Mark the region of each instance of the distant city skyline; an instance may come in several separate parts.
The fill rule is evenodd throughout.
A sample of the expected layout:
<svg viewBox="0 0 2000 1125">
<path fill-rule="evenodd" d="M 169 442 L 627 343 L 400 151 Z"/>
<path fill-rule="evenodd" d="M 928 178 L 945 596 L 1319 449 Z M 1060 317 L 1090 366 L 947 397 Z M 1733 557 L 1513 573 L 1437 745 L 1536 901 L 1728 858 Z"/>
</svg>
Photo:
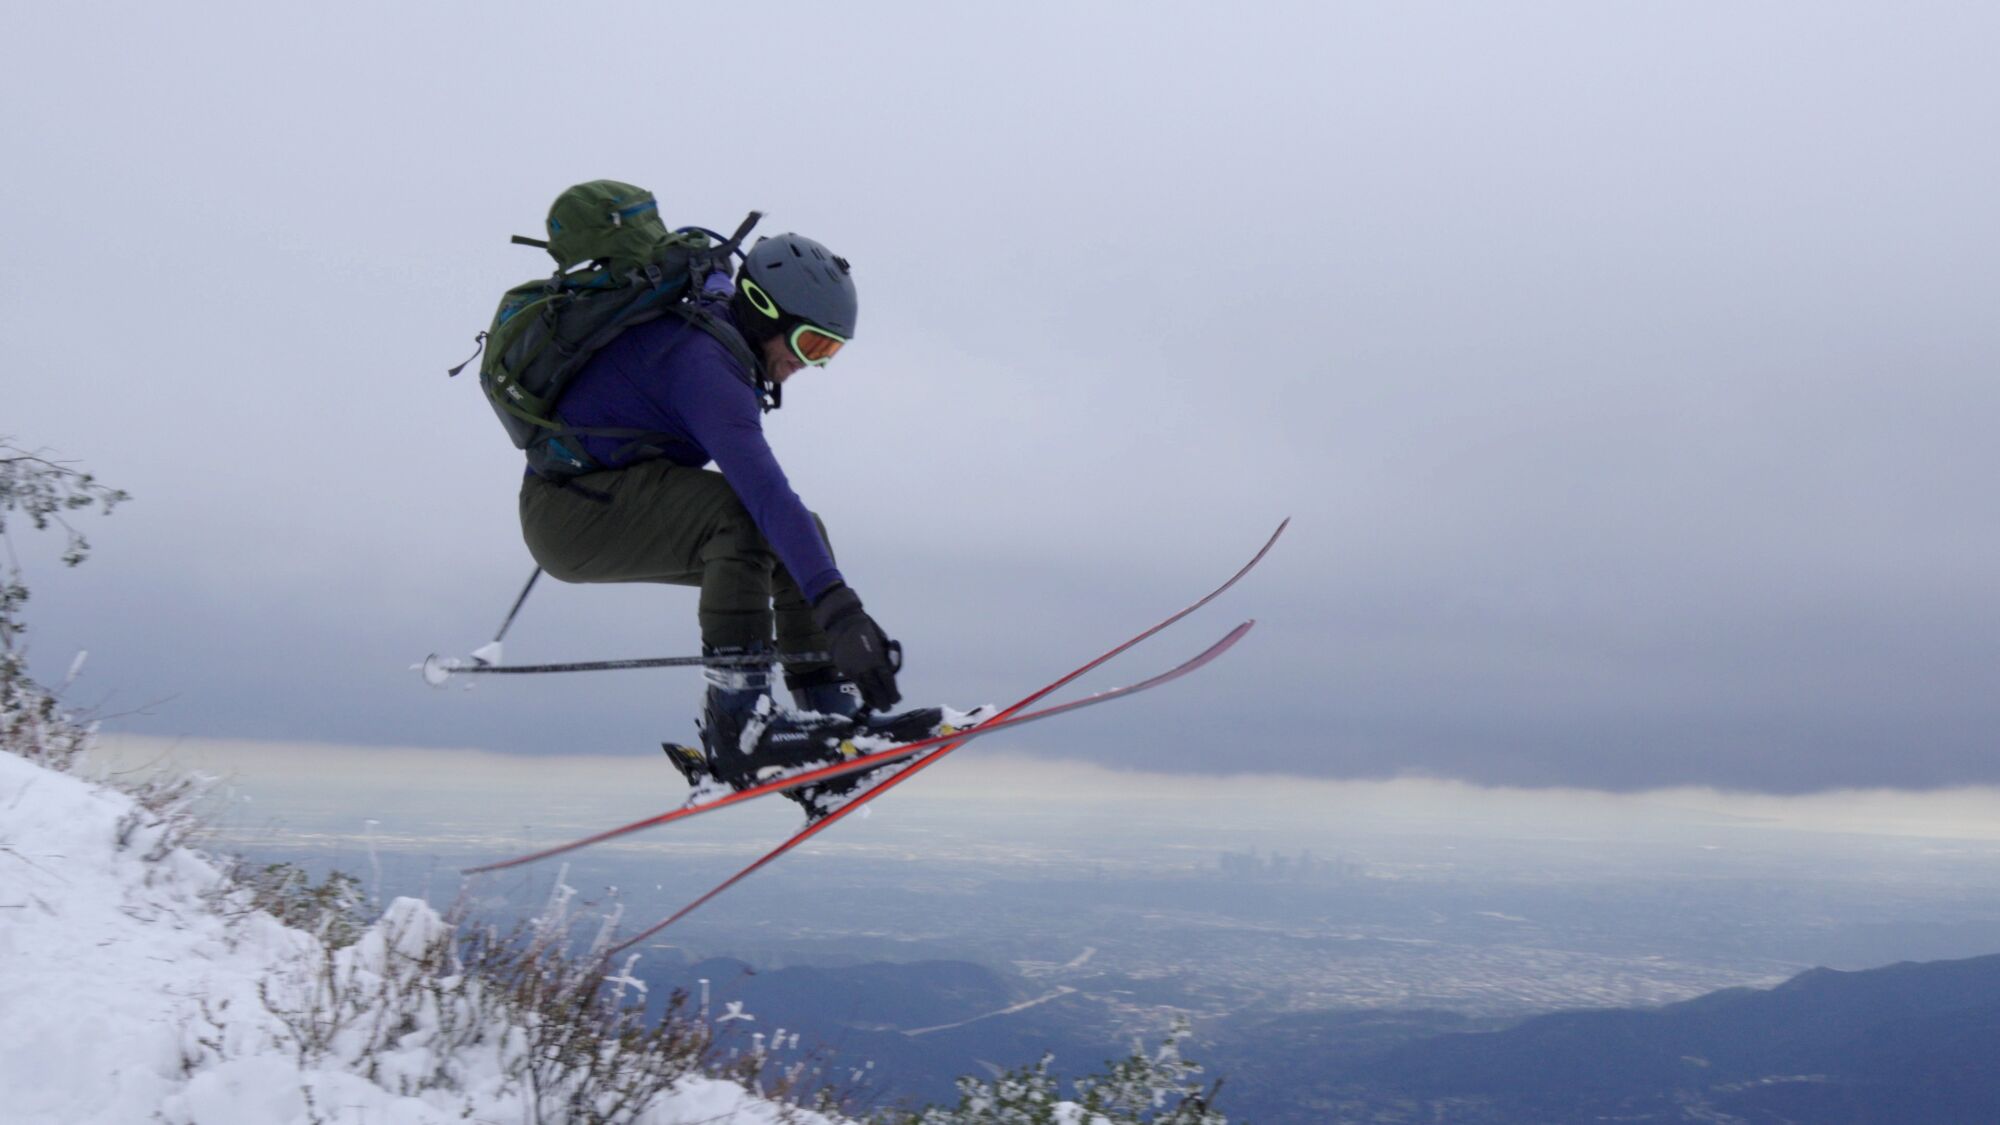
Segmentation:
<svg viewBox="0 0 2000 1125">
<path fill-rule="evenodd" d="M 1734 984 L 1768 985 L 1815 964 L 1855 970 L 1898 961 L 1976 955 L 2000 946 L 2000 792 L 1777 798 L 1684 791 L 1640 795 L 1487 789 L 1442 782 L 1346 783 L 1292 779 L 1210 782 L 1167 774 L 1139 775 L 969 751 L 763 871 L 639 949 L 651 967 L 722 955 L 765 967 L 943 959 L 1025 973 L 1039 992 L 1069 984 L 1114 1001 L 1125 979 L 1146 980 L 1151 1003 L 1124 1002 L 1143 1023 L 1157 1001 L 1213 1013 L 1427 1006 L 1486 1016 L 1673 1001 Z M 550 775 L 546 758 L 340 747 L 182 744 L 175 759 L 229 777 L 214 843 L 258 862 L 279 858 L 348 871 L 374 896 L 414 893 L 500 919 L 539 909 L 560 879 L 585 911 L 621 910 L 626 933 L 647 926 L 754 858 L 798 823 L 790 806 L 772 800 L 468 882 L 458 868 L 556 842 L 664 807 L 661 763 L 585 757 Z M 1305 880 L 1272 870 L 1249 875 L 1218 861 L 1311 854 L 1343 877 Z M 115 739 L 105 764 L 155 761 L 163 748 L 149 740 Z"/>
</svg>

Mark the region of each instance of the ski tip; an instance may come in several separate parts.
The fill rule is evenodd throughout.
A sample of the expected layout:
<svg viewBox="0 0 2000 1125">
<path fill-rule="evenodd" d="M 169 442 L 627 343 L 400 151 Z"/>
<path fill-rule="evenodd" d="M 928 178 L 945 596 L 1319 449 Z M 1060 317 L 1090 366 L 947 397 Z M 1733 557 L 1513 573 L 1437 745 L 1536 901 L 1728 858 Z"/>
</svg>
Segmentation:
<svg viewBox="0 0 2000 1125">
<path fill-rule="evenodd" d="M 1265 557 L 1277 543 L 1291 523 L 1292 517 L 1286 515 L 1269 536 L 1250 563 L 1244 568 L 1247 570 Z"/>
</svg>

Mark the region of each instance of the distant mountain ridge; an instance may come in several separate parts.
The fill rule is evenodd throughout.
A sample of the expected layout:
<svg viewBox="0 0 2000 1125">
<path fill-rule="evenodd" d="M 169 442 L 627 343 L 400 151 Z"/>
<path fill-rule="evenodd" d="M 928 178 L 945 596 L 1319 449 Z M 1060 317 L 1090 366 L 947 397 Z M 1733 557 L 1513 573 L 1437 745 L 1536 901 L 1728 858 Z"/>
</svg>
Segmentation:
<svg viewBox="0 0 2000 1125">
<path fill-rule="evenodd" d="M 695 994 L 698 980 L 709 979 L 712 997 L 743 1001 L 749 1012 L 783 1013 L 802 1006 L 805 997 L 814 1011 L 847 1027 L 891 1031 L 948 1023 L 1004 1007 L 1018 999 L 1018 988 L 988 968 L 964 961 L 872 962 L 837 968 L 802 966 L 758 970 L 734 958 L 713 958 L 685 966 L 656 970 L 669 983 Z"/>
<path fill-rule="evenodd" d="M 1656 1009 L 1567 1012 L 1532 1018 L 1504 1031 L 1432 1036 L 1346 1063 L 1338 1076 L 1360 1103 L 1413 1099 L 1439 1108 L 1453 1121 L 1552 1122 L 1598 1120 L 1940 1123 L 2000 1121 L 2000 954 L 1955 961 L 1899 964 L 1860 972 L 1813 969 L 1769 990 L 1731 989 Z"/>
<path fill-rule="evenodd" d="M 1656 1008 L 1565 1011 L 1509 1023 L 1444 1011 L 1337 1010 L 1201 1020 L 1188 1050 L 1226 1083 L 1225 1110 L 1260 1125 L 1440 1121 L 1461 1125 L 1548 1125 L 1606 1121 L 1938 1125 L 2000 1122 L 2000 955 L 1847 972 L 1814 968 L 1770 989 L 1735 988 Z M 1053 1048 L 1063 1070 L 1073 1073 L 1113 1054 L 1119 1037 L 1099 992 L 1116 992 L 1116 981 L 1079 981 L 1089 990 L 1029 1009 L 912 1037 L 908 1030 L 993 1013 L 1029 997 L 1040 985 L 981 965 L 943 961 L 755 970 L 741 961 L 718 959 L 654 970 L 658 992 L 708 979 L 715 1008 L 736 1000 L 759 1018 L 742 1032 L 787 1028 L 851 1061 L 875 1063 L 870 1086 L 891 1097 L 944 1098 L 950 1077 L 988 1061 L 1014 1065 Z"/>
<path fill-rule="evenodd" d="M 957 1076 L 1031 1063 L 1045 1051 L 1056 1051 L 1066 1074 L 1084 1073 L 1130 1049 L 1130 1040 L 1108 1027 L 1102 1005 L 1071 994 L 1024 1010 L 1009 1010 L 1046 992 L 1017 976 L 965 961 L 872 962 L 836 967 L 796 966 L 760 970 L 740 960 L 719 957 L 679 965 L 657 962 L 636 967 L 656 1001 L 679 988 L 699 1003 L 705 979 L 711 1012 L 723 1015 L 731 1004 L 752 1020 L 722 1024 L 726 1040 L 779 1030 L 801 1035 L 803 1046 L 867 1071 L 866 1086 L 888 1102 L 953 1102 Z"/>
</svg>

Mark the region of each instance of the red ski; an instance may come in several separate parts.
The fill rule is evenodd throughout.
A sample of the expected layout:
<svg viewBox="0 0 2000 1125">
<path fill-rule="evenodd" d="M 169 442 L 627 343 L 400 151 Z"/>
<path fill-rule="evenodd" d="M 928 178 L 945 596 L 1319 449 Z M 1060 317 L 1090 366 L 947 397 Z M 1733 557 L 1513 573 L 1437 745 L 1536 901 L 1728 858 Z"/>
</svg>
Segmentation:
<svg viewBox="0 0 2000 1125">
<path fill-rule="evenodd" d="M 778 778 L 706 801 L 690 805 L 537 852 L 489 864 L 463 869 L 462 873 L 470 875 L 528 864 L 648 828 L 712 811 L 755 798 L 822 781 L 881 768 L 916 757 L 947 743 L 958 743 L 1145 691 L 1179 678 L 1207 664 L 1236 643 L 1255 623 L 1245 622 L 1208 649 L 1173 669 L 1139 682 L 1094 693 L 1080 699 L 1017 715 L 1019 704 L 980 724 Z"/>
<path fill-rule="evenodd" d="M 942 737 L 940 747 L 911 761 L 906 767 L 856 795 L 851 801 L 807 826 L 753 863 L 665 919 L 605 950 L 607 958 L 655 935 L 879 795 L 938 761 L 977 732 L 991 731 L 1035 703 L 1198 610 L 1232 587 L 1265 557 L 1289 524 L 1285 519 L 1255 555 L 1225 582 L 1193 603 L 1006 708 L 992 719 L 969 731 Z M 1251 626 L 1247 622 L 1212 650 L 1215 654 L 1233 644 Z M 787 780 L 792 784 L 807 784 L 803 776 Z"/>
<path fill-rule="evenodd" d="M 1255 621 L 1246 621 L 1192 660 L 1148 679 L 1021 715 L 1019 704 L 979 725 L 910 743 L 902 743 L 874 753 L 790 775 L 678 809 L 548 849 L 461 870 L 463 875 L 479 875 L 484 871 L 501 871 L 641 831 L 693 817 L 812 783 L 895 765 L 948 743 L 962 743 L 1053 717 L 1140 693 L 1177 680 L 1222 655 L 1248 633 Z"/>
</svg>

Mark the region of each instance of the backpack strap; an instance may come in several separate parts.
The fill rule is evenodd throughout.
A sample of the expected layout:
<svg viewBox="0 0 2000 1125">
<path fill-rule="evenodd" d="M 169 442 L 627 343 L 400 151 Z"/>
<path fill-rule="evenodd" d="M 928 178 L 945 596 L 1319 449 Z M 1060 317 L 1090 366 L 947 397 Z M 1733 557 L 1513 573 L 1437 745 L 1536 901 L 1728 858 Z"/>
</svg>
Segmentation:
<svg viewBox="0 0 2000 1125">
<path fill-rule="evenodd" d="M 553 417 L 539 422 L 547 431 L 535 444 L 529 455 L 530 467 L 537 475 L 557 483 L 603 468 L 574 444 L 559 442 L 563 438 L 595 437 L 625 439 L 625 443 L 612 453 L 615 460 L 633 453 L 651 450 L 664 457 L 670 447 L 689 447 L 678 435 L 626 427 L 572 427 Z M 759 394 L 759 407 L 767 413 L 781 404 L 781 388 L 762 377 L 762 365 L 744 338 L 729 321 L 697 301 L 683 299 L 672 303 L 660 312 L 672 313 L 719 342 L 741 368 L 739 378 Z M 551 444 L 571 456 L 564 456 L 549 449 Z"/>
<path fill-rule="evenodd" d="M 763 362 L 734 325 L 698 302 L 684 302 L 673 310 L 692 325 L 701 329 L 722 344 L 742 368 L 742 380 L 758 394 L 761 409 L 767 413 L 780 405 L 781 395 L 778 385 L 763 377 Z"/>
<path fill-rule="evenodd" d="M 482 330 L 475 335 L 475 351 L 466 360 L 447 370 L 448 377 L 454 377 L 482 353 L 489 335 L 488 331 Z"/>
</svg>

